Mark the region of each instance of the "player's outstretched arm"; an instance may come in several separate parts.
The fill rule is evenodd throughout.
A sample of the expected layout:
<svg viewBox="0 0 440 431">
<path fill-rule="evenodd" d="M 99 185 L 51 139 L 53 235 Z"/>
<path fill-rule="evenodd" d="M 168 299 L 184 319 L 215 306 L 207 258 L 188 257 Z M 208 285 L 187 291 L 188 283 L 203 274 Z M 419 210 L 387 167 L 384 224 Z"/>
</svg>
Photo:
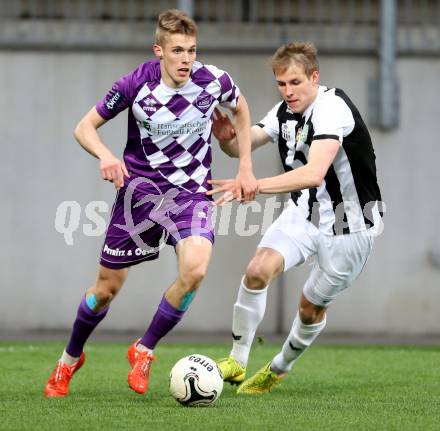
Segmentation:
<svg viewBox="0 0 440 431">
<path fill-rule="evenodd" d="M 108 148 L 103 143 L 97 131 L 97 129 L 107 122 L 100 116 L 95 107 L 93 107 L 80 121 L 76 127 L 74 133 L 75 138 L 84 149 L 89 153 L 100 160 L 100 171 L 103 179 L 114 183 L 115 187 L 120 189 L 124 184 L 124 176 L 129 177 L 129 174 L 123 161 L 116 158 Z"/>
<path fill-rule="evenodd" d="M 319 187 L 322 183 L 328 170 L 334 159 L 340 147 L 339 141 L 334 139 L 313 140 L 309 152 L 309 160 L 307 164 L 293 170 L 277 176 L 265 178 L 258 180 L 259 188 L 260 193 L 283 193 L 315 187 Z"/>
<path fill-rule="evenodd" d="M 269 194 L 282 193 L 316 187 L 322 184 L 323 180 L 339 149 L 340 144 L 337 140 L 331 139 L 318 140 L 313 141 L 309 152 L 309 161 L 306 165 L 283 174 L 258 180 L 259 192 Z M 215 188 L 207 192 L 208 195 L 213 195 L 219 193 L 223 195 L 214 202 L 218 205 L 221 205 L 236 198 L 234 179 L 209 180 L 209 183 L 215 185 Z"/>
</svg>

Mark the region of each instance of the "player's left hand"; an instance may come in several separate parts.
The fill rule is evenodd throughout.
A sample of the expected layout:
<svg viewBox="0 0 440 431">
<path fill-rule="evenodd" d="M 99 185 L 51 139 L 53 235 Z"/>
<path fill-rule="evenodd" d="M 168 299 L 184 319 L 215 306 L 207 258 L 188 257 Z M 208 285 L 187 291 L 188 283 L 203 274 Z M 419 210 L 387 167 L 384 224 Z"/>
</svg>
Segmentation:
<svg viewBox="0 0 440 431">
<path fill-rule="evenodd" d="M 244 170 L 240 169 L 238 174 L 235 179 L 236 191 L 236 197 L 238 201 L 244 201 L 246 202 L 254 200 L 258 192 L 258 182 L 253 173 L 252 170 L 248 169 Z"/>
<path fill-rule="evenodd" d="M 222 179 L 218 180 L 208 180 L 208 183 L 219 187 L 215 187 L 211 190 L 205 193 L 210 196 L 219 193 L 223 193 L 223 195 L 215 201 L 215 205 L 220 205 L 220 206 L 237 198 L 236 191 L 236 181 L 233 179 Z"/>
</svg>

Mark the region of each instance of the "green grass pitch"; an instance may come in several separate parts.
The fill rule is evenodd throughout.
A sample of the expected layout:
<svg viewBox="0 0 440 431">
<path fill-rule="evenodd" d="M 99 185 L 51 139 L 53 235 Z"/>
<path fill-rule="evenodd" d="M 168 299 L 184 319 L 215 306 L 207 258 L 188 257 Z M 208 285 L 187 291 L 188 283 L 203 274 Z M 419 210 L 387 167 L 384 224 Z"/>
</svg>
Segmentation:
<svg viewBox="0 0 440 431">
<path fill-rule="evenodd" d="M 440 349 L 424 347 L 330 346 L 314 346 L 299 360 L 294 372 L 285 379 L 277 390 L 269 394 L 255 396 L 235 394 L 235 387 L 225 384 L 222 395 L 215 405 L 207 408 L 191 408 L 179 406 L 168 393 L 168 375 L 173 364 L 186 354 L 199 353 L 215 358 L 223 356 L 229 351 L 229 345 L 163 344 L 156 349 L 158 360 L 153 364 L 149 392 L 142 396 L 132 393 L 126 382 L 128 367 L 125 357 L 127 345 L 93 342 L 86 349 L 87 359 L 85 365 L 72 380 L 69 397 L 65 399 L 45 399 L 43 392 L 45 383 L 63 347 L 61 343 L 37 343 L 0 342 L 0 430 L 202 430 L 408 430 L 440 430 Z M 272 345 L 259 345 L 253 349 L 248 371 L 252 373 L 269 360 L 279 347 Z"/>
</svg>

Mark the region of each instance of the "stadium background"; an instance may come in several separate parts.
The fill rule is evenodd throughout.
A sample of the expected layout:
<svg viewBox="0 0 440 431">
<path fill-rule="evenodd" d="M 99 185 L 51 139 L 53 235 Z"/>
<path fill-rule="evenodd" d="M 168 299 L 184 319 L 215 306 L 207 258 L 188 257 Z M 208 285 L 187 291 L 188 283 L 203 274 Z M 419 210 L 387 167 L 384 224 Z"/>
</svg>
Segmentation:
<svg viewBox="0 0 440 431">
<path fill-rule="evenodd" d="M 440 148 L 438 144 L 440 53 L 440 1 L 347 0 L 319 1 L 188 1 L 94 0 L 88 1 L 0 0 L 0 129 L 2 133 L 2 184 L 0 188 L 2 238 L 0 250 L 0 329 L 2 337 L 18 337 L 41 331 L 69 331 L 79 298 L 94 279 L 103 236 L 89 236 L 83 233 L 84 224 L 93 224 L 84 213 L 91 201 L 104 201 L 110 209 L 114 198 L 113 187 L 99 178 L 98 163 L 75 143 L 72 131 L 80 118 L 110 88 L 114 80 L 150 57 L 157 13 L 172 6 L 191 10 L 199 25 L 199 60 L 228 70 L 248 100 L 255 123 L 279 100 L 267 59 L 278 45 L 289 40 L 313 40 L 320 53 L 322 84 L 344 88 L 369 124 L 377 156 L 378 175 L 386 208 L 385 228 L 361 277 L 330 309 L 326 334 L 383 335 L 414 340 L 421 336 L 438 339 L 440 332 L 440 250 L 438 185 Z M 229 236 L 218 235 L 208 276 L 177 333 L 225 334 L 229 331 L 238 282 L 262 234 L 243 237 L 235 233 L 237 206 L 233 206 Z M 133 267 L 125 286 L 98 331 L 135 331 L 141 334 L 154 313 L 163 291 L 175 278 L 176 266 L 173 249 L 166 247 L 159 261 Z M 305 266 L 287 274 L 271 288 L 266 316 L 258 332 L 268 334 L 288 332 L 295 311 L 297 299 L 309 268 Z M 67 245 L 64 236 L 55 228 L 57 209 L 66 201 L 76 201 L 82 209 L 78 227 L 73 234 L 73 245 Z M 120 157 L 126 135 L 126 113 L 100 129 L 104 142 Z M 281 167 L 275 145 L 254 152 L 254 170 L 258 177 L 277 173 Z M 231 177 L 238 163 L 224 155 L 214 141 L 213 177 Z M 247 216 L 247 226 L 261 223 L 262 213 Z"/>
</svg>

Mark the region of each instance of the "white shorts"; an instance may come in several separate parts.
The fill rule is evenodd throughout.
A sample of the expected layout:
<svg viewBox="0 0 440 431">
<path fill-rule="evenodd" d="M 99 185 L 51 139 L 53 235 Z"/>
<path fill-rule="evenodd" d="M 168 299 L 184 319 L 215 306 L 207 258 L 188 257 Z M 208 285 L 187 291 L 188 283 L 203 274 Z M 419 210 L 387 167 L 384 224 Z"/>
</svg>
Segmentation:
<svg viewBox="0 0 440 431">
<path fill-rule="evenodd" d="M 367 260 L 373 245 L 373 233 L 369 231 L 364 231 L 343 235 L 332 236 L 321 233 L 315 225 L 305 219 L 302 209 L 291 202 L 289 206 L 285 209 L 276 221 L 272 224 L 263 237 L 258 247 L 270 248 L 279 252 L 284 257 L 284 271 L 302 264 L 310 257 L 315 256 L 315 261 L 309 277 L 304 286 L 303 293 L 307 300 L 318 306 L 326 307 L 359 276 Z"/>
</svg>

